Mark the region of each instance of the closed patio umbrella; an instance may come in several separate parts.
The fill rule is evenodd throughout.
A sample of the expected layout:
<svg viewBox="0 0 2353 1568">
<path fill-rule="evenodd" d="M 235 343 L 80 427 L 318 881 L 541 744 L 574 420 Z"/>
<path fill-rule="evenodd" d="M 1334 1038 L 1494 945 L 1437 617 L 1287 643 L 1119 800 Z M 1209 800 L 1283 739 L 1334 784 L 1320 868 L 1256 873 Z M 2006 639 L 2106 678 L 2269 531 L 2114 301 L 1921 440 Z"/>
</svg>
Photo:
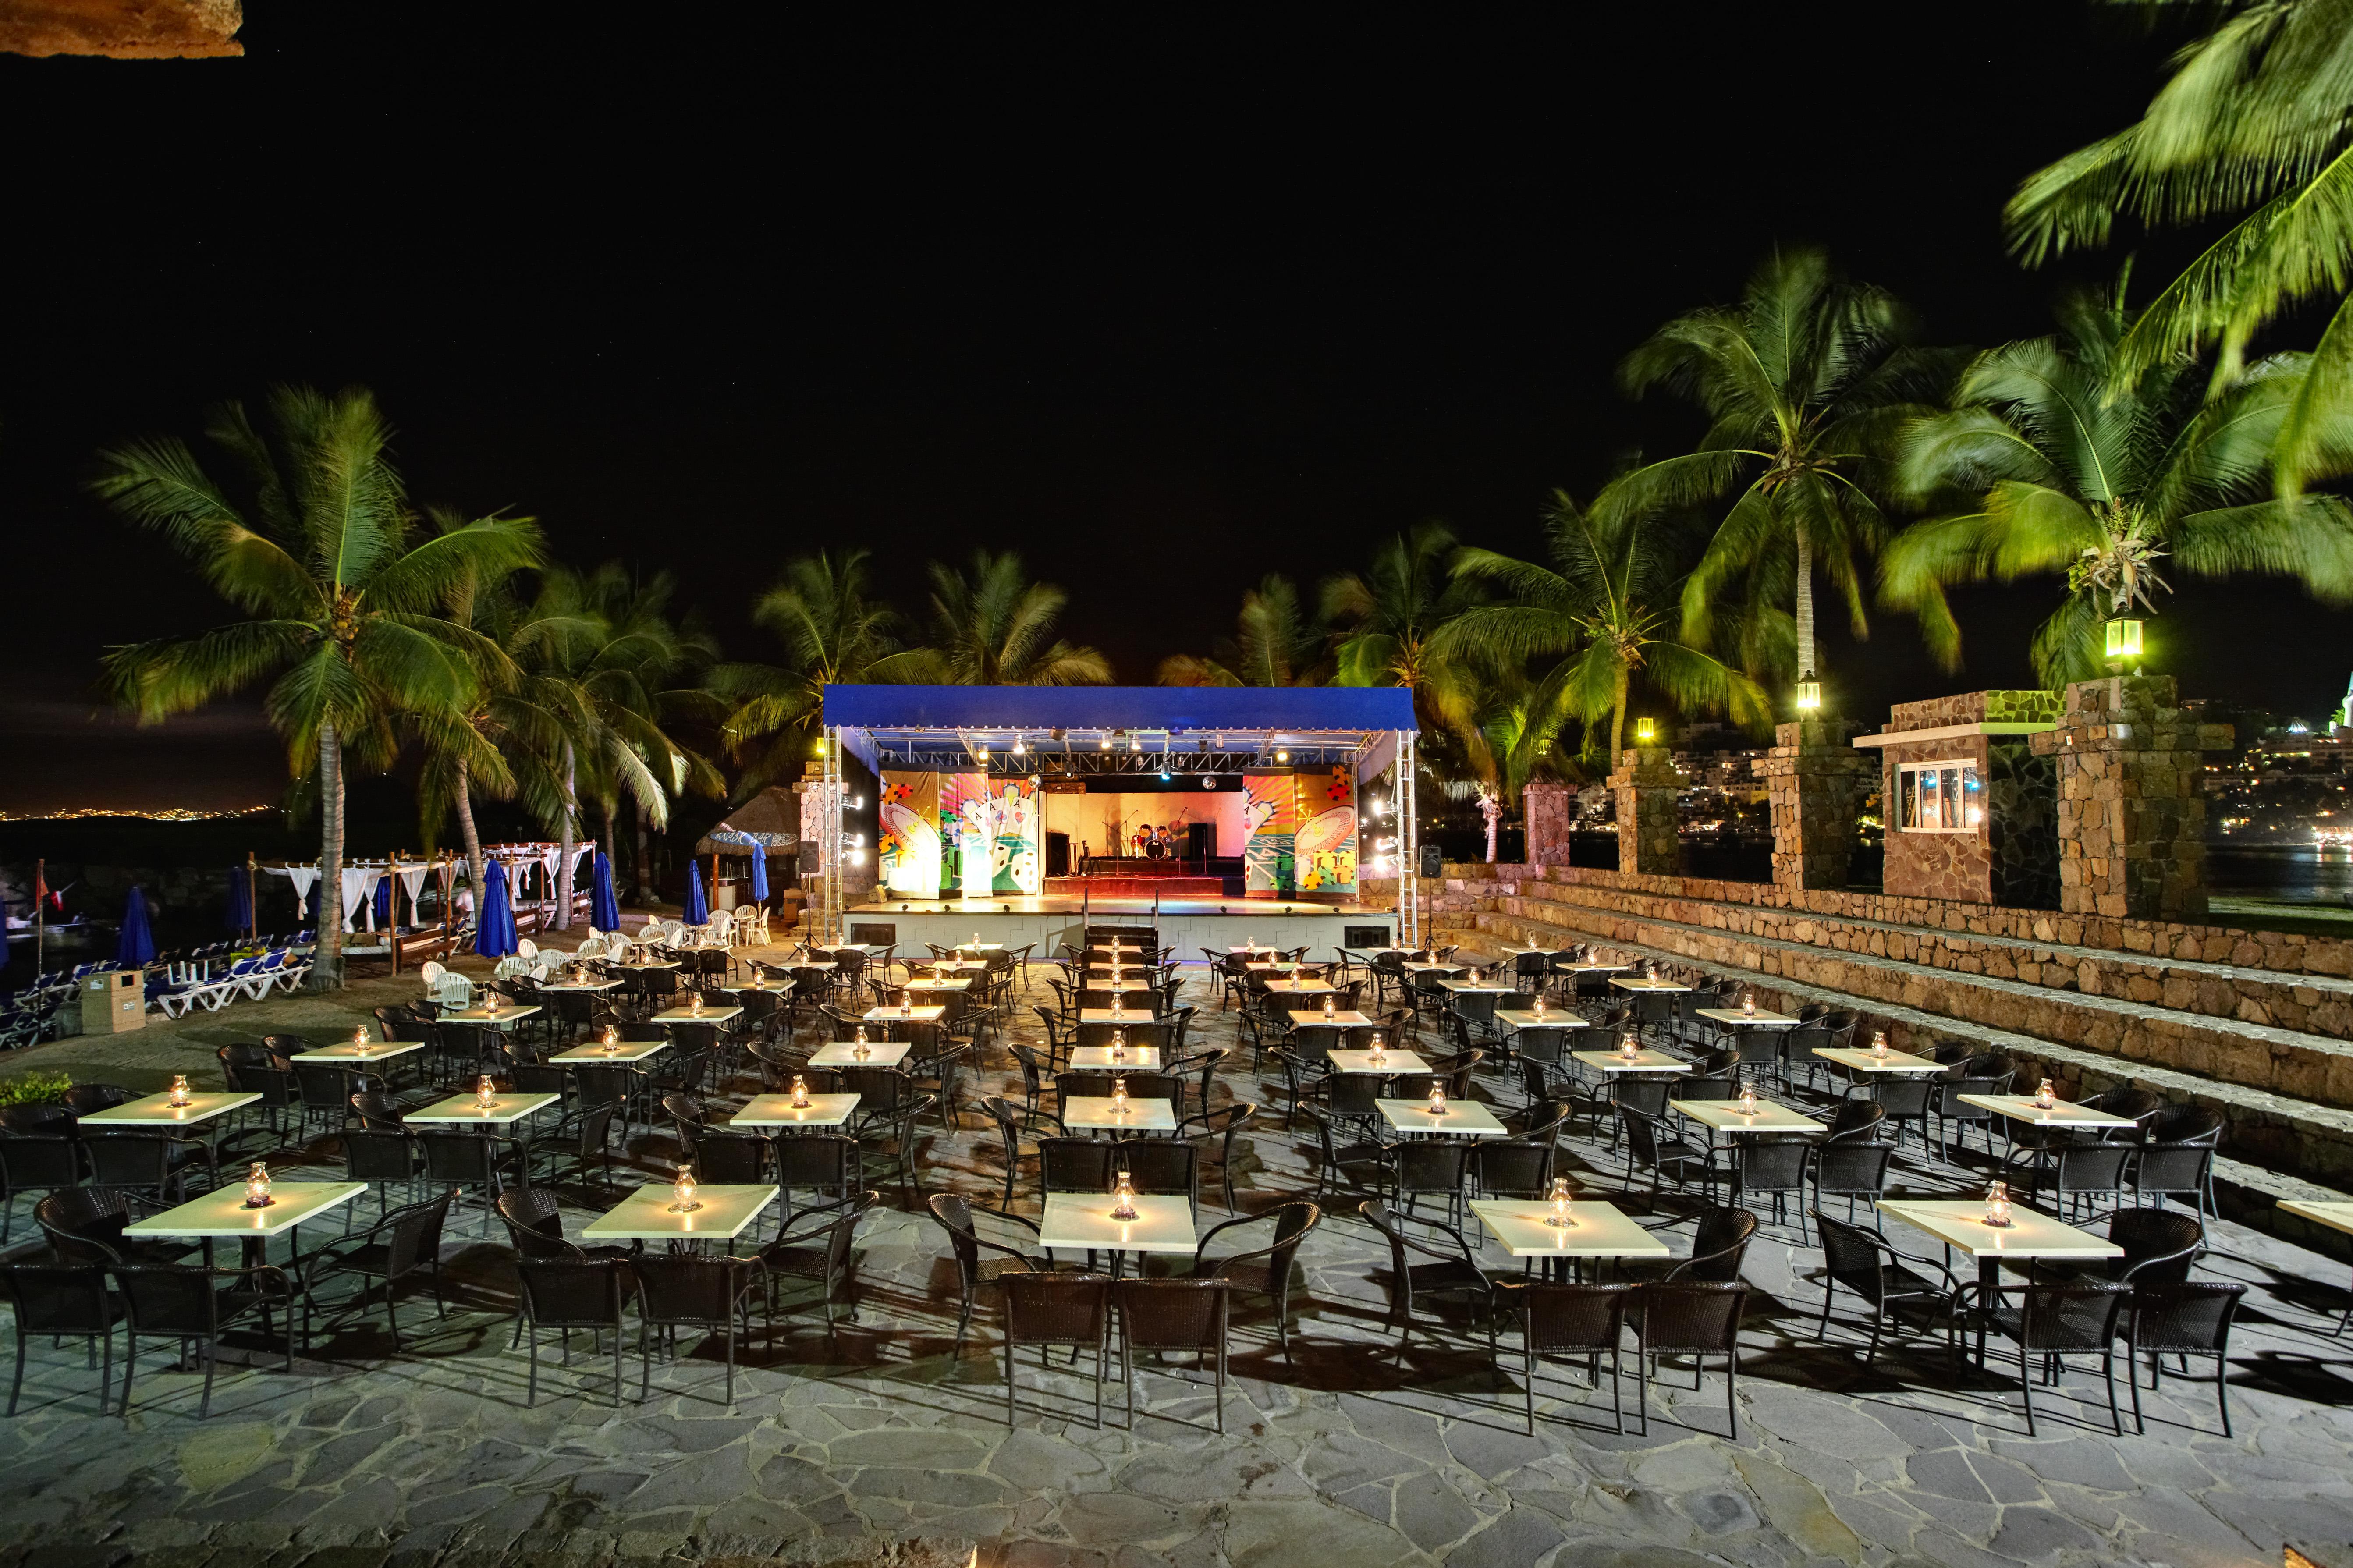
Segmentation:
<svg viewBox="0 0 2353 1568">
<path fill-rule="evenodd" d="M 596 930 L 609 931 L 619 930 L 619 917 L 610 863 L 607 856 L 599 851 L 594 860 L 591 923 Z"/>
<path fill-rule="evenodd" d="M 375 895 L 375 916 L 378 929 L 388 931 L 392 930 L 392 883 L 393 874 L 389 872 L 378 882 Z"/>
<path fill-rule="evenodd" d="M 755 902 L 764 903 L 771 896 L 765 864 L 765 846 L 755 847 L 753 857 L 750 883 L 752 895 Z"/>
<path fill-rule="evenodd" d="M 246 867 L 238 866 L 231 868 L 227 912 L 227 923 L 231 931 L 242 934 L 252 926 L 252 908 L 250 882 Z"/>
<path fill-rule="evenodd" d="M 147 904 L 141 888 L 135 884 L 130 890 L 120 931 L 115 960 L 122 967 L 142 966 L 153 960 L 156 952 L 151 930 Z"/>
<path fill-rule="evenodd" d="M 510 901 L 505 869 L 501 862 L 492 859 L 486 867 L 475 946 L 476 952 L 480 956 L 503 957 L 518 952 L 517 931 Z"/>
<path fill-rule="evenodd" d="M 690 925 L 708 924 L 710 915 L 697 861 L 690 861 L 689 876 L 682 919 L 684 923 Z"/>
</svg>

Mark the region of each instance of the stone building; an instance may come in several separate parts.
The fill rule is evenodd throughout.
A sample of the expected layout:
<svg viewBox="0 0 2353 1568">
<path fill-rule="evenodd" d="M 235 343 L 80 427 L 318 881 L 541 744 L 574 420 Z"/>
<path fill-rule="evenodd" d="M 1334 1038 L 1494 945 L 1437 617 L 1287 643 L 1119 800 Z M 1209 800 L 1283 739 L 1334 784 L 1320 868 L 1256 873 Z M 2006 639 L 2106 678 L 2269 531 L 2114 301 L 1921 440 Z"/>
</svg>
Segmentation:
<svg viewBox="0 0 2353 1568">
<path fill-rule="evenodd" d="M 2062 728 L 2062 694 L 2042 690 L 1997 690 L 1968 693 L 1893 707 L 1888 730 L 1852 742 L 1881 753 L 1884 833 L 1883 889 L 1888 896 L 1928 898 L 2029 909 L 2059 909 L 2061 902 L 2058 766 L 2052 755 L 2036 746 L 2032 738 Z"/>
</svg>

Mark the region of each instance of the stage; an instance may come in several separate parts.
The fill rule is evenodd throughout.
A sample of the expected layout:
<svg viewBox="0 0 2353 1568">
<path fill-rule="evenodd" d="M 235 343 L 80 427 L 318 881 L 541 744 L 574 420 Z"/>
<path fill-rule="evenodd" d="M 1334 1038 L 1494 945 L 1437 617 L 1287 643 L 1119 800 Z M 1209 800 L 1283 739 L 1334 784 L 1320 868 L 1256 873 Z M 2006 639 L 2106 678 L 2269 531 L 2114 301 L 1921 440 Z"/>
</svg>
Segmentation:
<svg viewBox="0 0 2353 1568">
<path fill-rule="evenodd" d="M 1048 877 L 1042 889 L 1046 897 L 1072 900 L 1113 898 L 1149 900 L 1156 890 L 1164 899 L 1218 900 L 1228 892 L 1226 879 L 1215 876 L 1188 876 L 1178 874 L 1133 876 L 1099 874 L 1089 878 Z"/>
<path fill-rule="evenodd" d="M 1152 899 L 1008 896 L 970 900 L 870 900 L 848 910 L 849 941 L 896 946 L 902 953 L 921 954 L 928 943 L 946 947 L 976 939 L 1016 948 L 1035 944 L 1039 960 L 1056 955 L 1063 942 L 1081 946 L 1087 925 L 1156 926 L 1164 946 L 1186 963 L 1206 966 L 1205 948 L 1221 957 L 1229 947 L 1255 943 L 1289 950 L 1304 946 L 1312 962 L 1335 962 L 1342 946 L 1358 950 L 1391 945 L 1399 926 L 1396 911 L 1353 904 L 1329 905 L 1295 900 L 1230 899 L 1160 899 L 1156 906 Z"/>
</svg>

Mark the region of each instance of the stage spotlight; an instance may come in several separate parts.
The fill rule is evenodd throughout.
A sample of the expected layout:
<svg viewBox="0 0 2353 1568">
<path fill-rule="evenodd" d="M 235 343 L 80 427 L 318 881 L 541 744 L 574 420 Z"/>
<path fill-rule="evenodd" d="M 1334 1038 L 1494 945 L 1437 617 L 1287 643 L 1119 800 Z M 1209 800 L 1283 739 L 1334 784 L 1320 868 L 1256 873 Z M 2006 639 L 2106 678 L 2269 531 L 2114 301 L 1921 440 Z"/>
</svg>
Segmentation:
<svg viewBox="0 0 2353 1568">
<path fill-rule="evenodd" d="M 1099 737 L 1099 749 L 1104 751 L 1110 750 L 1112 745 L 1112 739 L 1109 732 L 1103 732 Z"/>
<path fill-rule="evenodd" d="M 1275 754 L 1275 761 L 1279 763 L 1286 763 L 1290 761 L 1288 750 L 1278 749 Z"/>
<path fill-rule="evenodd" d="M 1169 782 L 1171 777 L 1170 772 L 1165 766 L 1158 773 L 1159 781 L 1165 783 Z"/>
<path fill-rule="evenodd" d="M 1205 789 L 1214 790 L 1217 786 L 1217 781 L 1214 775 L 1204 775 L 1202 779 L 1202 784 Z"/>
<path fill-rule="evenodd" d="M 1027 753 L 1026 741 L 1018 735 L 1011 749 L 1013 756 L 1021 756 Z"/>
</svg>

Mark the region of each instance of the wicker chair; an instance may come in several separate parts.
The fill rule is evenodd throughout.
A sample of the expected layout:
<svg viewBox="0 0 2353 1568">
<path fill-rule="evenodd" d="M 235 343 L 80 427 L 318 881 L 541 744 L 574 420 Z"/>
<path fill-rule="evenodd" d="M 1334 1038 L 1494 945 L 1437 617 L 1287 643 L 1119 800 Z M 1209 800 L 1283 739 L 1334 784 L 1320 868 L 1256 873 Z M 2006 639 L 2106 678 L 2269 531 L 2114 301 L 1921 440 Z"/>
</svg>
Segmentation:
<svg viewBox="0 0 2353 1568">
<path fill-rule="evenodd" d="M 1229 1281 L 1215 1277 L 1191 1279 L 1118 1281 L 1113 1288 L 1119 1315 L 1122 1370 L 1127 1402 L 1127 1427 L 1133 1432 L 1135 1422 L 1136 1353 L 1188 1353 L 1210 1363 L 1214 1372 L 1216 1430 L 1223 1436 L 1223 1398 L 1227 1378 Z"/>
<path fill-rule="evenodd" d="M 1581 1355 L 1586 1358 L 1590 1379 L 1598 1389 L 1600 1355 L 1606 1352 L 1610 1361 L 1614 1430 L 1623 1433 L 1620 1354 L 1628 1308 L 1637 1288 L 1625 1285 L 1513 1282 L 1503 1286 L 1505 1308 L 1515 1312 L 1521 1324 L 1525 1430 L 1534 1435 L 1537 1366 L 1544 1359 Z"/>
<path fill-rule="evenodd" d="M 1038 1346 L 1043 1354 L 1052 1348 L 1061 1347 L 1092 1349 L 1094 1356 L 1094 1426 L 1101 1428 L 1102 1384 L 1106 1366 L 1112 1279 L 1096 1273 L 1048 1273 L 1032 1271 L 1006 1273 L 996 1281 L 1004 1297 L 1005 1365 L 1008 1426 L 1013 1426 L 1016 1413 L 1016 1367 L 1019 1347 Z"/>
</svg>

